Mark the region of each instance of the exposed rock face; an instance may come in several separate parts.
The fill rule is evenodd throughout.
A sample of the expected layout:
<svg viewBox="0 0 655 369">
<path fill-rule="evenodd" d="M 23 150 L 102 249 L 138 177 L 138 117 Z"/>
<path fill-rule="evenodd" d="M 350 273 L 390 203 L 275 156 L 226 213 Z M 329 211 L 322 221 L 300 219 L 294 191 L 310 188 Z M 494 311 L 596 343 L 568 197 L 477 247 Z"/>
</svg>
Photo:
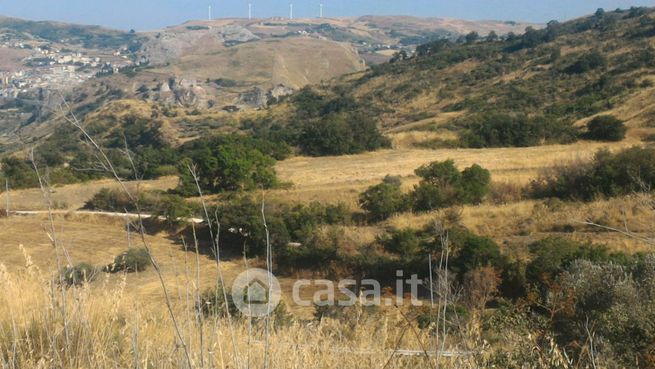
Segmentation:
<svg viewBox="0 0 655 369">
<path fill-rule="evenodd" d="M 152 35 L 148 41 L 144 43 L 140 51 L 143 56 L 149 61 L 151 65 L 159 65 L 164 64 L 183 55 L 185 51 L 200 48 L 214 47 L 220 45 L 231 45 L 260 39 L 247 29 L 238 25 L 227 25 L 222 27 L 202 29 L 191 31 L 168 30 Z"/>
<path fill-rule="evenodd" d="M 270 102 L 276 101 L 277 102 L 280 98 L 291 94 L 295 92 L 295 90 L 294 89 L 281 84 L 279 84 L 273 88 L 268 92 L 267 97 L 267 103 Z"/>
<path fill-rule="evenodd" d="M 267 91 L 265 91 L 258 87 L 255 87 L 250 91 L 240 94 L 239 101 L 239 105 L 257 108 L 265 107 L 272 102 L 276 102 L 280 98 L 291 94 L 296 90 L 281 84 L 280 84 Z"/>
<path fill-rule="evenodd" d="M 254 87 L 253 89 L 247 92 L 241 94 L 239 100 L 239 104 L 252 107 L 261 107 L 265 106 L 267 102 L 266 93 L 258 87 Z"/>
</svg>

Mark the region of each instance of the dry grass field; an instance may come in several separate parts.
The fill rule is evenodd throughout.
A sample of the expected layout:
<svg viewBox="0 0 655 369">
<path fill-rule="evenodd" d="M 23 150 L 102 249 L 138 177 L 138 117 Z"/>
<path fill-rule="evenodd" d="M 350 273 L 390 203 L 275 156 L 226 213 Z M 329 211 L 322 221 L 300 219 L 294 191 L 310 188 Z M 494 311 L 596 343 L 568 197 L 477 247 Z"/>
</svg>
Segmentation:
<svg viewBox="0 0 655 369">
<path fill-rule="evenodd" d="M 87 201 L 103 188 L 118 189 L 121 187 L 115 180 L 108 179 L 78 184 L 66 185 L 52 188 L 50 195 L 53 207 L 59 210 L 74 210 L 82 208 Z M 34 189 L 14 190 L 10 191 L 10 202 L 12 210 L 47 210 L 47 205 L 44 201 L 41 189 Z M 126 182 L 126 187 L 131 191 L 135 191 L 138 185 L 140 190 L 167 190 L 176 187 L 178 183 L 177 177 L 166 177 L 155 180 L 138 182 Z M 6 201 L 6 194 L 2 193 L 2 200 L 3 208 Z"/>
<path fill-rule="evenodd" d="M 59 268 L 80 263 L 87 263 L 100 267 L 113 263 L 115 257 L 131 247 L 142 247 L 140 235 L 133 230 L 128 235 L 125 220 L 103 216 L 77 215 L 72 213 L 65 215 L 56 215 L 54 221 L 55 234 L 60 246 L 56 252 L 49 237 L 51 226 L 47 215 L 0 217 L 0 263 L 7 272 L 20 274 L 31 268 L 39 269 L 42 277 L 54 278 Z M 202 253 L 196 258 L 192 234 L 179 234 L 153 226 L 145 226 L 153 231 L 146 235 L 146 241 L 161 268 L 167 288 L 180 300 L 185 294 L 190 283 L 204 292 L 216 285 L 219 275 L 215 260 L 211 254 Z M 124 276 L 120 274 L 103 274 L 99 280 L 90 285 L 92 289 L 104 290 L 115 288 L 120 284 L 125 284 L 124 294 L 142 303 L 142 307 L 156 309 L 164 304 L 164 295 L 158 275 L 151 268 L 143 272 Z M 221 262 L 221 270 L 226 283 L 229 287 L 237 275 L 246 269 L 243 259 L 239 257 L 229 257 Z M 285 300 L 291 300 L 293 278 L 280 277 Z M 313 310 L 289 304 L 289 309 L 299 316 L 311 317 Z M 259 262 L 250 260 L 248 267 L 260 267 Z M 302 292 L 311 296 L 311 288 Z M 199 269 L 201 278 L 196 278 Z"/>
<path fill-rule="evenodd" d="M 247 43 L 230 48 L 224 48 L 208 53 L 206 48 L 182 57 L 179 61 L 170 66 L 156 69 L 164 73 L 202 80 L 219 76 L 249 84 L 258 84 L 270 87 L 280 83 L 293 88 L 300 88 L 311 83 L 317 83 L 337 76 L 362 70 L 363 66 L 355 50 L 347 44 L 342 44 L 331 41 L 308 38 L 289 38 L 257 41 Z"/>
<path fill-rule="evenodd" d="M 591 159 L 598 150 L 605 148 L 616 150 L 642 144 L 636 137 L 617 143 L 602 143 L 580 142 L 570 145 L 554 145 L 523 148 L 473 149 L 448 149 L 432 150 L 406 149 L 386 150 L 355 155 L 335 157 L 297 157 L 278 163 L 276 169 L 282 181 L 294 183 L 291 189 L 274 191 L 271 195 L 276 198 L 292 201 L 308 202 L 312 201 L 333 202 L 343 202 L 355 206 L 358 194 L 369 186 L 378 182 L 388 174 L 403 177 L 409 187 L 415 181 L 414 170 L 422 165 L 435 161 L 453 159 L 459 167 L 463 167 L 478 164 L 491 171 L 493 182 L 523 185 L 536 178 L 542 170 L 570 162 Z"/>
</svg>

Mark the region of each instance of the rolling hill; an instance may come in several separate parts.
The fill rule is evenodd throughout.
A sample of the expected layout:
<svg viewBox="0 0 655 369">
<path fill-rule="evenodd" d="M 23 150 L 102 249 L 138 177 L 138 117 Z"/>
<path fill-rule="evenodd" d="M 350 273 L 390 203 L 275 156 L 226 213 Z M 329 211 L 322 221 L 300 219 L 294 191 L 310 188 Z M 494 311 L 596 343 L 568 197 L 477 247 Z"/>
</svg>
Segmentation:
<svg viewBox="0 0 655 369">
<path fill-rule="evenodd" d="M 4 49 L 0 59 L 0 151 L 12 151 L 28 142 L 35 142 L 50 134 L 61 121 L 57 111 L 63 95 L 72 104 L 81 120 L 111 101 L 129 99 L 165 108 L 179 111 L 170 123 L 179 138 L 192 137 L 204 129 L 193 122 L 219 119 L 224 122 L 240 119 L 237 111 L 259 109 L 307 85 L 317 84 L 339 76 L 364 71 L 367 63 L 385 62 L 401 49 L 410 52 L 420 43 L 435 39 L 462 37 L 462 33 L 474 31 L 484 34 L 492 30 L 498 33 L 519 32 L 527 25 L 513 22 L 472 21 L 402 17 L 368 17 L 359 18 L 289 19 L 225 19 L 209 21 L 190 21 L 181 25 L 148 32 L 126 32 L 96 27 L 42 21 L 38 22 L 9 18 L 0 18 L 0 41 Z"/>
<path fill-rule="evenodd" d="M 549 124 L 547 131 L 578 127 L 597 114 L 614 114 L 627 121 L 629 126 L 649 130 L 655 118 L 652 102 L 655 97 L 654 79 L 655 69 L 655 13 L 652 9 L 634 8 L 630 10 L 601 13 L 563 23 L 552 22 L 543 30 L 531 29 L 520 37 L 475 37 L 459 43 L 437 41 L 420 46 L 415 54 L 400 57 L 392 62 L 374 66 L 366 71 L 342 77 L 329 83 L 308 88 L 279 109 L 302 111 L 317 109 L 323 117 L 338 113 L 362 112 L 375 118 L 383 131 L 392 135 L 408 131 L 422 131 L 430 140 L 421 144 L 431 147 L 466 145 L 471 142 L 457 142 L 457 137 L 472 130 L 483 130 L 488 116 L 516 117 L 524 121 L 540 119 Z"/>
</svg>

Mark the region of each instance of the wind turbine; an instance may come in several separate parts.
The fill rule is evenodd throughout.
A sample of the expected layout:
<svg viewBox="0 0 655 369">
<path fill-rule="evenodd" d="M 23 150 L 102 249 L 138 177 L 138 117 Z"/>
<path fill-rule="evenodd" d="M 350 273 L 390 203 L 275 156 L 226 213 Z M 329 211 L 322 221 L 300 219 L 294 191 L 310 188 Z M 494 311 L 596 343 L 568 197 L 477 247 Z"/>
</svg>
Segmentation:
<svg viewBox="0 0 655 369">
<path fill-rule="evenodd" d="M 252 3 L 249 3 L 248 6 L 248 19 L 251 20 L 252 18 Z"/>
<path fill-rule="evenodd" d="M 210 4 L 208 7 L 208 19 L 211 20 L 212 20 L 212 7 Z"/>
<path fill-rule="evenodd" d="M 290 3 L 290 12 L 289 19 L 291 19 L 292 21 L 293 17 L 293 3 Z"/>
<path fill-rule="evenodd" d="M 319 18 L 323 18 L 323 13 L 324 5 L 322 2 L 319 7 Z"/>
</svg>

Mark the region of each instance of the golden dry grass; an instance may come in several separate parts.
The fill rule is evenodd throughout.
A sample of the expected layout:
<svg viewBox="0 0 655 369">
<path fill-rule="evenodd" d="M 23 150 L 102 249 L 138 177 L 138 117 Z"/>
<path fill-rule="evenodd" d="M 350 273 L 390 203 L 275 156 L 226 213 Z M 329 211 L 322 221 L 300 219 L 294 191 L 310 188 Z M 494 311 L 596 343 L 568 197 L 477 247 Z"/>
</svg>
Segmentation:
<svg viewBox="0 0 655 369">
<path fill-rule="evenodd" d="M 337 76 L 362 70 L 363 66 L 356 52 L 350 45 L 312 38 L 286 38 L 249 42 L 229 48 L 223 48 L 209 52 L 203 49 L 196 53 L 190 53 L 182 57 L 173 65 L 156 69 L 159 71 L 187 78 L 203 79 L 221 77 L 243 82 L 260 84 L 269 87 L 280 83 L 293 88 L 300 88 L 308 84 L 315 84 Z"/>
<path fill-rule="evenodd" d="M 79 209 L 99 191 L 103 188 L 120 189 L 121 187 L 115 180 L 107 179 L 84 183 L 67 185 L 52 188 L 50 195 L 53 206 L 58 209 L 67 210 Z M 10 201 L 12 210 L 47 210 L 47 205 L 44 201 L 43 195 L 40 189 L 32 189 L 10 190 Z M 152 190 L 167 190 L 176 187 L 178 183 L 177 177 L 164 177 L 156 180 L 136 182 L 126 182 L 126 186 L 130 191 L 134 191 L 138 188 L 143 191 Z M 6 194 L 2 191 L 0 198 L 4 207 L 6 199 Z"/>
<path fill-rule="evenodd" d="M 652 226 L 655 222 L 655 214 L 642 196 L 628 196 L 623 198 L 617 198 L 586 203 L 529 200 L 503 205 L 494 205 L 466 206 L 461 208 L 461 224 L 478 234 L 493 238 L 508 253 L 519 253 L 518 257 L 526 257 L 527 251 L 524 245 L 551 236 L 570 237 L 579 241 L 605 245 L 611 250 L 630 254 L 650 251 L 652 247 L 645 243 L 625 236 L 617 232 L 611 232 L 583 224 L 588 221 L 623 230 L 627 225 L 631 231 L 646 237 L 652 237 Z M 396 215 L 384 223 L 382 227 L 420 229 L 445 218 L 445 211 L 437 211 L 432 213 L 416 214 L 407 213 Z"/>
<path fill-rule="evenodd" d="M 282 181 L 293 182 L 293 188 L 273 191 L 271 195 L 276 198 L 300 202 L 320 201 L 327 202 L 344 202 L 355 206 L 357 197 L 362 190 L 384 178 L 387 174 L 400 176 L 409 182 L 416 181 L 414 170 L 420 166 L 433 161 L 452 159 L 461 167 L 478 164 L 490 170 L 493 181 L 522 185 L 537 177 L 542 170 L 568 162 L 591 159 L 595 152 L 603 148 L 618 150 L 642 143 L 636 138 L 631 138 L 622 142 L 610 144 L 605 143 L 580 142 L 570 145 L 554 145 L 523 148 L 467 149 L 451 149 L 431 150 L 409 149 L 385 150 L 355 155 L 335 157 L 296 157 L 278 163 L 276 169 Z"/>
<path fill-rule="evenodd" d="M 9 272 L 0 263 L 0 368 L 128 368 L 207 368 L 263 367 L 267 356 L 272 368 L 318 367 L 323 368 L 358 368 L 383 367 L 397 343 L 409 348 L 420 349 L 419 340 L 426 342 L 430 339 L 424 331 L 418 336 L 406 334 L 399 327 L 403 322 L 401 317 L 388 317 L 383 320 L 369 321 L 355 316 L 352 321 L 362 323 L 352 326 L 329 320 L 310 326 L 300 323 L 279 327 L 271 332 L 269 354 L 264 355 L 265 339 L 261 323 L 253 328 L 252 334 L 247 320 L 232 321 L 219 318 L 204 318 L 201 325 L 194 313 L 194 295 L 197 290 L 192 279 L 185 281 L 178 295 L 174 293 L 171 302 L 184 347 L 178 338 L 170 317 L 163 305 L 154 306 L 144 299 L 128 294 L 124 275 L 116 277 L 117 283 L 97 281 L 91 285 L 62 292 L 55 286 L 50 285 L 50 276 L 28 262 L 21 272 Z M 391 360 L 395 368 L 430 368 L 425 359 L 419 356 Z M 457 359 L 443 359 L 451 364 Z M 183 348 L 190 354 L 188 361 Z"/>
</svg>

